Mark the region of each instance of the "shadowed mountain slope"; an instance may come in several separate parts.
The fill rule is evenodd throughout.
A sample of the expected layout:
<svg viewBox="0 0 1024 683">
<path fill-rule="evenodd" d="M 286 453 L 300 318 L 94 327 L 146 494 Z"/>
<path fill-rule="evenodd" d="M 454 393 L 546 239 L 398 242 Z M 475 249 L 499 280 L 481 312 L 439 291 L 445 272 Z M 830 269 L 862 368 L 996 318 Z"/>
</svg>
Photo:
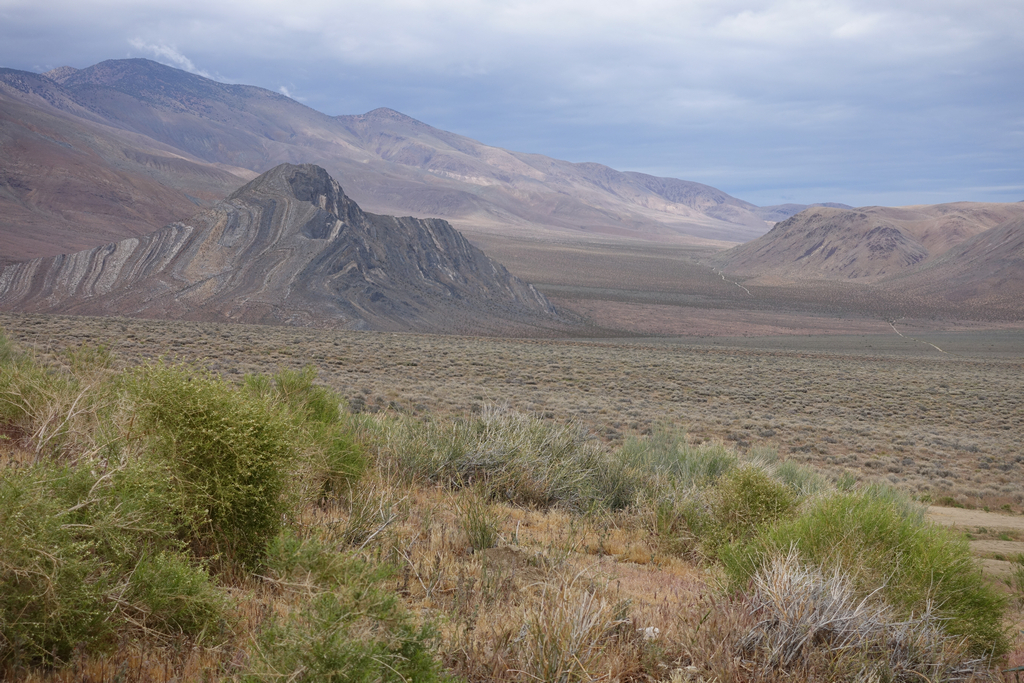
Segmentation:
<svg viewBox="0 0 1024 683">
<path fill-rule="evenodd" d="M 224 321 L 364 329 L 503 334 L 532 333 L 569 329 L 573 320 L 559 314 L 543 296 L 490 259 L 443 220 L 390 217 L 364 213 L 321 167 L 281 165 L 262 175 L 210 209 L 146 235 L 75 253 L 16 263 L 0 271 L 0 309 L 209 321 Z"/>
<path fill-rule="evenodd" d="M 1010 319 L 1020 319 L 1024 309 L 1024 217 L 1008 221 L 981 233 L 957 245 L 929 264 L 885 281 L 886 287 L 923 300 L 938 301 L 951 305 L 966 304 L 1001 314 Z"/>
</svg>

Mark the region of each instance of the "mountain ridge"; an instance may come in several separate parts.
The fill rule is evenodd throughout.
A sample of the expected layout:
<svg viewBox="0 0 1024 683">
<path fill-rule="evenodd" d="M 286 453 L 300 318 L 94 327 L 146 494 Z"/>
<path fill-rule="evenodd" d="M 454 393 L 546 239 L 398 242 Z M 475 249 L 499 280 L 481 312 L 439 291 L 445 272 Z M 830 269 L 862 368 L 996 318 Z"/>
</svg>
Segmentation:
<svg viewBox="0 0 1024 683">
<path fill-rule="evenodd" d="M 464 230 L 486 233 L 608 237 L 724 245 L 763 234 L 768 228 L 759 208 L 702 183 L 618 171 L 596 163 L 575 164 L 534 154 L 508 151 L 436 128 L 387 107 L 358 115 L 328 116 L 278 93 L 248 85 L 225 84 L 144 59 L 109 60 L 81 69 L 61 66 L 45 75 L 0 68 L 0 100 L 16 99 L 37 112 L 20 110 L 7 116 L 12 125 L 32 126 L 35 116 L 45 115 L 62 122 L 52 126 L 60 139 L 61 126 L 73 131 L 102 127 L 106 148 L 115 149 L 118 135 L 130 137 L 123 147 L 143 147 L 150 156 L 182 159 L 244 182 L 279 163 L 316 163 L 344 181 L 347 190 L 365 209 L 384 214 L 444 218 Z M 118 171 L 125 187 L 152 179 L 173 191 L 192 184 L 197 168 L 178 178 L 169 170 L 157 178 L 142 165 L 112 152 L 104 156 L 103 172 Z M 21 177 L 30 186 L 42 181 L 43 171 Z M 127 235 L 146 231 L 144 226 L 126 223 Z M 54 198 L 50 214 L 65 210 Z M 181 218 L 182 203 L 178 200 L 171 209 Z M 18 252 L 14 243 L 15 257 L 43 254 Z M 221 177 L 219 189 L 229 184 Z M 198 198 L 209 205 L 211 197 Z M 185 189 L 183 195 L 199 196 Z"/>
</svg>

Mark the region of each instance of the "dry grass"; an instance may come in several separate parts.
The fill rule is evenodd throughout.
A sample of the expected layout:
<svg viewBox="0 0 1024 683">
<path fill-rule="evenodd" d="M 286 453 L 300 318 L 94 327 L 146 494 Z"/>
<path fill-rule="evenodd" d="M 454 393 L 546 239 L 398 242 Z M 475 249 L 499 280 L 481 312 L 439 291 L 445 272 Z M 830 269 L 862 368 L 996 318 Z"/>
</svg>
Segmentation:
<svg viewBox="0 0 1024 683">
<path fill-rule="evenodd" d="M 53 354 L 84 343 L 108 343 L 124 364 L 162 355 L 193 361 L 230 376 L 315 366 L 320 380 L 347 397 L 353 409 L 369 412 L 390 411 L 419 415 L 469 414 L 488 404 L 504 405 L 565 422 L 576 420 L 605 442 L 618 443 L 631 434 L 647 434 L 660 423 L 683 427 L 694 441 L 720 439 L 742 451 L 759 444 L 776 446 L 780 454 L 835 475 L 847 474 L 862 481 L 881 481 L 940 502 L 946 496 L 962 504 L 1020 511 L 1024 500 L 1024 456 L 1018 446 L 1024 439 L 1018 381 L 1024 374 L 1024 356 L 909 355 L 904 347 L 885 346 L 895 335 L 871 339 L 844 353 L 821 338 L 807 338 L 802 348 L 783 349 L 768 338 L 758 347 L 720 347 L 716 341 L 671 344 L 506 340 L 400 334 L 313 331 L 303 329 L 1 314 L 0 323 L 16 341 Z M 974 335 L 972 344 L 985 347 L 985 337 Z M 785 341 L 791 348 L 800 338 Z"/>
</svg>

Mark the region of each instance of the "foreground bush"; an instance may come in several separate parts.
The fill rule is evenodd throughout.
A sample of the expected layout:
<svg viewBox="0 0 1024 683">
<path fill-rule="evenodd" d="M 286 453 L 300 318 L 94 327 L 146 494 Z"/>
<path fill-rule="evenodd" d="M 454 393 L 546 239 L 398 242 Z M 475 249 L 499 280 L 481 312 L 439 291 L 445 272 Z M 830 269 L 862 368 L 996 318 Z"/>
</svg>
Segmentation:
<svg viewBox="0 0 1024 683">
<path fill-rule="evenodd" d="M 181 552 L 168 511 L 167 499 L 160 496 L 162 482 L 138 463 L 128 461 L 106 468 L 96 461 L 89 467 L 58 466 L 45 463 L 6 472 L 0 480 L 0 665 L 14 667 L 31 662 L 66 663 L 78 647 L 90 651 L 111 646 L 119 631 L 134 629 L 156 637 L 184 635 L 205 642 L 221 637 L 227 602 L 206 572 Z"/>
<path fill-rule="evenodd" d="M 558 504 L 578 509 L 584 509 L 604 502 L 603 492 L 598 484 L 606 461 L 603 452 L 577 424 L 562 425 L 546 422 L 523 413 L 490 408 L 479 418 L 454 421 L 420 423 L 407 418 L 381 425 L 386 456 L 407 476 L 456 488 L 477 486 L 493 499 L 517 504 L 549 507 Z"/>
<path fill-rule="evenodd" d="M 372 566 L 358 559 L 340 555 L 312 540 L 302 540 L 285 531 L 271 545 L 266 568 L 287 588 L 296 589 L 305 599 L 286 615 L 271 615 L 257 636 L 258 648 L 245 681 L 307 681 L 383 683 L 413 681 L 428 683 L 439 680 L 439 665 L 433 653 L 434 633 L 429 626 L 417 627 L 398 601 L 397 596 L 379 585 L 392 574 L 387 566 Z"/>
<path fill-rule="evenodd" d="M 136 400 L 140 426 L 150 438 L 147 448 L 149 455 L 167 466 L 171 489 L 177 494 L 178 514 L 192 547 L 199 556 L 223 555 L 229 560 L 252 566 L 258 563 L 270 539 L 276 536 L 287 508 L 283 493 L 289 465 L 294 456 L 290 427 L 280 412 L 273 410 L 264 398 L 246 394 L 217 377 L 184 367 L 153 365 L 137 370 L 128 381 L 129 392 Z"/>
<path fill-rule="evenodd" d="M 1005 601 L 984 579 L 964 537 L 925 521 L 921 512 L 898 497 L 878 488 L 823 496 L 810 502 L 800 515 L 775 527 L 765 527 L 752 541 L 737 543 L 723 550 L 722 559 L 735 585 L 745 585 L 775 557 L 793 547 L 804 561 L 828 571 L 842 571 L 862 597 L 877 590 L 902 618 L 933 612 L 941 617 L 942 627 L 947 634 L 966 638 L 970 651 L 977 655 L 1002 655 L 1009 645 L 1003 622 Z"/>
</svg>

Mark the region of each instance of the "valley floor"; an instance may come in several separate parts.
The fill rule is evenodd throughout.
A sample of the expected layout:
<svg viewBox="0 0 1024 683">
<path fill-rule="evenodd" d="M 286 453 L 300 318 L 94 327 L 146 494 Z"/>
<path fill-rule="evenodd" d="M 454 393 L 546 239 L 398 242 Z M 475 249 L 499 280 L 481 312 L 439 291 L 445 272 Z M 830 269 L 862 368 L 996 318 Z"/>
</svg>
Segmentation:
<svg viewBox="0 0 1024 683">
<path fill-rule="evenodd" d="M 756 445 L 773 445 L 781 455 L 837 475 L 846 473 L 864 481 L 883 481 L 933 501 L 949 496 L 964 504 L 1020 510 L 1024 501 L 1024 399 L 1019 391 L 1024 374 L 1024 332 L 1014 330 L 919 334 L 947 352 L 896 334 L 709 338 L 640 338 L 581 341 L 524 340 L 316 330 L 119 319 L 0 314 L 0 325 L 14 341 L 44 350 L 84 344 L 105 344 L 126 362 L 163 356 L 195 363 L 231 376 L 315 366 L 319 380 L 346 397 L 355 410 L 469 415 L 488 405 L 501 405 L 561 421 L 578 420 L 598 438 L 613 444 L 662 426 L 685 429 L 693 441 L 723 440 L 742 451 Z"/>
</svg>

